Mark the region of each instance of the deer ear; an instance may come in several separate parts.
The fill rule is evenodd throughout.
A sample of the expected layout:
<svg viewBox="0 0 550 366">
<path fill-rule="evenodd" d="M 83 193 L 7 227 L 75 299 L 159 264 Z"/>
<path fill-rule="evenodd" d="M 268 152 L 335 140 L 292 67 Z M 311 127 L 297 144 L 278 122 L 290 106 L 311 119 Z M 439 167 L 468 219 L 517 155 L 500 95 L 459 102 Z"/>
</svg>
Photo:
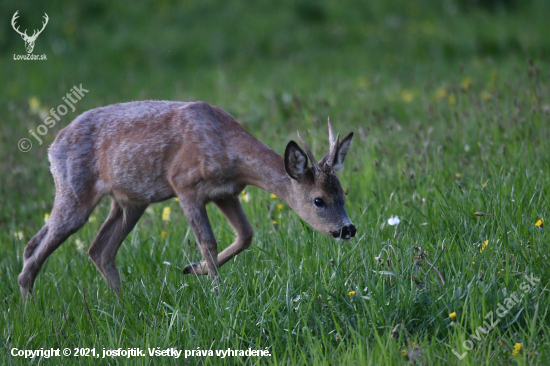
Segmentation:
<svg viewBox="0 0 550 366">
<path fill-rule="evenodd" d="M 288 175 L 292 178 L 299 181 L 305 176 L 308 166 L 308 160 L 307 156 L 295 141 L 290 141 L 287 145 L 284 157 L 285 169 Z"/>
<path fill-rule="evenodd" d="M 335 160 L 333 164 L 333 168 L 335 171 L 340 170 L 343 168 L 343 164 L 350 146 L 351 141 L 353 137 L 353 132 L 351 132 L 340 142 L 337 151 L 335 155 Z"/>
</svg>

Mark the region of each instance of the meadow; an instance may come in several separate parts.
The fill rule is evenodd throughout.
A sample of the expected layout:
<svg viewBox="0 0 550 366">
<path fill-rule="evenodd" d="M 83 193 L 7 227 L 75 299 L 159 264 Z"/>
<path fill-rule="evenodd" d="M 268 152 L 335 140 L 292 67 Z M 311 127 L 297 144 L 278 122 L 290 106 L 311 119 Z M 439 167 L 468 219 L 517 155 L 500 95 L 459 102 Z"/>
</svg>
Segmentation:
<svg viewBox="0 0 550 366">
<path fill-rule="evenodd" d="M 550 309 L 548 243 L 550 172 L 550 35 L 547 24 L 550 4 L 541 0 L 428 1 L 344 2 L 283 1 L 279 2 L 162 1 L 128 5 L 121 1 L 90 1 L 82 4 L 58 0 L 38 5 L 29 1 L 3 2 L 0 29 L 0 361 L 3 365 L 41 364 L 46 365 L 221 365 L 550 365 Z M 115 103 L 146 99 L 204 101 L 227 110 L 254 136 L 281 154 L 299 129 L 319 158 L 328 149 L 327 116 L 339 134 L 356 133 L 340 178 L 347 195 L 346 209 L 359 234 L 349 242 L 338 242 L 311 229 L 284 202 L 252 186 L 239 197 L 256 233 L 251 247 L 221 268 L 222 281 L 216 294 L 209 278 L 182 275 L 184 265 L 202 258 L 177 201 L 171 200 L 151 205 L 119 250 L 116 262 L 123 280 L 122 301 L 107 287 L 86 251 L 109 212 L 109 200 L 103 199 L 85 226 L 51 255 L 38 276 L 33 300 L 23 304 L 17 283 L 24 247 L 43 225 L 53 207 L 54 189 L 46 151 L 59 131 L 86 110 Z M 107 349 L 156 348 L 163 350 L 269 350 L 269 356 L 219 357 L 57 357 L 28 359 L 12 356 L 11 349 L 95 348 L 97 353 Z M 16 9 L 23 29 L 39 26 L 46 11 L 50 22 L 36 41 L 35 54 L 47 54 L 47 61 L 14 61 L 13 54 L 26 54 L 23 42 L 9 24 Z M 42 137 L 42 145 L 31 135 L 73 86 L 81 85 L 90 91 Z M 209 205 L 208 212 L 220 250 L 231 244 L 235 236 L 221 212 Z M 34 143 L 29 153 L 18 150 L 18 140 L 28 138 Z"/>
</svg>

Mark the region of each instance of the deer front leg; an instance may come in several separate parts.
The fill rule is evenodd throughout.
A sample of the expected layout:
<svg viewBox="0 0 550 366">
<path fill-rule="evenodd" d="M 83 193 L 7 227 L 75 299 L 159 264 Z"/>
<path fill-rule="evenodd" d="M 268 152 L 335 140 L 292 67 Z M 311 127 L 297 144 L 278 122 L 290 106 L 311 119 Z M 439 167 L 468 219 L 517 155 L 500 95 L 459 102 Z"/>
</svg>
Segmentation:
<svg viewBox="0 0 550 366">
<path fill-rule="evenodd" d="M 249 247 L 252 241 L 253 231 L 251 226 L 242 208 L 242 205 L 237 197 L 234 197 L 226 199 L 214 201 L 215 203 L 226 217 L 236 233 L 237 237 L 235 241 L 218 255 L 219 267 L 224 264 L 236 255 Z M 201 272 L 202 273 L 206 269 L 206 265 L 204 261 L 188 264 L 184 269 L 184 273 L 189 274 Z"/>
<path fill-rule="evenodd" d="M 218 278 L 218 260 L 217 243 L 214 236 L 207 213 L 206 208 L 204 204 L 187 200 L 186 197 L 179 197 L 180 204 L 188 221 L 203 256 L 205 260 L 196 265 L 192 264 L 189 271 L 188 266 L 184 268 L 184 273 L 195 274 L 209 274 L 212 279 Z"/>
</svg>

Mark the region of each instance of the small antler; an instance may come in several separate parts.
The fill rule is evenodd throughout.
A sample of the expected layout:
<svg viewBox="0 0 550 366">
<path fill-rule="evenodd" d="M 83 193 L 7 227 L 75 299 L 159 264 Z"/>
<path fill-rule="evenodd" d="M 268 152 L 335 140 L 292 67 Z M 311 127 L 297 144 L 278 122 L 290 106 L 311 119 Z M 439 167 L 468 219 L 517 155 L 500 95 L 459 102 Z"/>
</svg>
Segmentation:
<svg viewBox="0 0 550 366">
<path fill-rule="evenodd" d="M 332 125 L 330 119 L 330 117 L 328 117 L 328 121 L 329 137 L 329 142 L 331 146 L 334 142 L 334 135 Z"/>
<path fill-rule="evenodd" d="M 331 170 L 338 147 L 339 141 L 339 133 L 334 139 L 334 134 L 332 126 L 329 118 L 328 117 L 329 140 L 330 145 L 328 157 L 324 164 L 327 170 Z"/>
<path fill-rule="evenodd" d="M 42 23 L 43 25 L 42 29 L 40 31 L 34 30 L 33 35 L 30 37 L 28 38 L 36 39 L 41 32 L 43 31 L 47 24 L 49 19 L 46 13 L 45 14 L 43 17 L 45 18 L 45 22 Z"/>
<path fill-rule="evenodd" d="M 304 146 L 308 157 L 311 162 L 315 172 L 317 172 L 316 173 L 321 171 L 321 169 L 318 163 L 313 154 L 313 153 L 308 145 L 303 139 L 298 131 L 297 133 L 300 140 Z"/>
<path fill-rule="evenodd" d="M 28 38 L 28 35 L 26 33 L 26 29 L 24 33 L 23 34 L 20 30 L 19 32 L 19 26 L 16 27 L 16 20 L 19 16 L 18 15 L 18 9 L 13 16 L 11 22 L 11 24 L 14 30 L 22 36 L 22 37 L 27 38 Z"/>
</svg>

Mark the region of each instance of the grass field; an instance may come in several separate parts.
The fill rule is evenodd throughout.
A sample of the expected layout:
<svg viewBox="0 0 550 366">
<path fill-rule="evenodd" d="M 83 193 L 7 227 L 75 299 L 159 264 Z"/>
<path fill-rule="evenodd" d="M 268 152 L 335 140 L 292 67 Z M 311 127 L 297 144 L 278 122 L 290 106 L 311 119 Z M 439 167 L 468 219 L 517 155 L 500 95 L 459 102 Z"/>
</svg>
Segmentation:
<svg viewBox="0 0 550 366">
<path fill-rule="evenodd" d="M 45 6 L 26 1 L 4 3 L 0 28 L 0 208 L 0 363 L 4 365 L 36 364 L 167 365 L 267 364 L 286 365 L 550 365 L 549 235 L 544 219 L 550 219 L 550 166 L 550 35 L 547 24 L 550 5 L 543 1 L 396 1 L 335 4 L 328 2 L 226 2 L 216 1 L 178 3 L 166 1 L 127 5 L 122 2 L 91 1 L 82 6 L 55 0 Z M 54 188 L 46 151 L 60 129 L 85 110 L 113 103 L 144 99 L 203 100 L 226 109 L 251 133 L 280 153 L 299 128 L 318 157 L 328 148 L 326 119 L 329 115 L 337 133 L 356 132 L 340 179 L 347 192 L 347 212 L 358 229 L 358 237 L 348 242 L 337 242 L 312 230 L 281 201 L 254 187 L 247 187 L 243 205 L 256 233 L 251 248 L 221 268 L 222 284 L 215 294 L 208 278 L 181 275 L 184 265 L 202 258 L 177 202 L 172 200 L 151 206 L 121 247 L 116 261 L 123 280 L 123 302 L 111 292 L 87 255 L 87 249 L 109 212 L 109 200 L 102 201 L 88 222 L 50 257 L 37 278 L 34 299 L 23 305 L 17 283 L 24 246 L 42 226 L 53 205 Z M 12 356 L 11 349 L 93 348 L 99 351 L 123 348 L 196 350 L 269 350 L 270 357 L 138 357 L 126 358 L 56 357 L 31 360 Z M 12 54 L 25 54 L 23 41 L 10 27 L 11 16 L 18 9 L 22 28 L 37 28 L 45 11 L 50 23 L 37 39 L 34 54 L 47 54 L 48 61 L 15 61 Z M 89 91 L 38 143 L 31 135 L 73 86 L 81 85 Z M 221 250 L 235 239 L 230 227 L 215 206 L 208 211 Z M 24 137 L 34 142 L 31 152 L 20 152 L 17 142 Z M 396 227 L 387 223 L 395 214 L 401 219 Z M 162 220 L 166 207 L 170 208 L 170 220 Z"/>
</svg>

